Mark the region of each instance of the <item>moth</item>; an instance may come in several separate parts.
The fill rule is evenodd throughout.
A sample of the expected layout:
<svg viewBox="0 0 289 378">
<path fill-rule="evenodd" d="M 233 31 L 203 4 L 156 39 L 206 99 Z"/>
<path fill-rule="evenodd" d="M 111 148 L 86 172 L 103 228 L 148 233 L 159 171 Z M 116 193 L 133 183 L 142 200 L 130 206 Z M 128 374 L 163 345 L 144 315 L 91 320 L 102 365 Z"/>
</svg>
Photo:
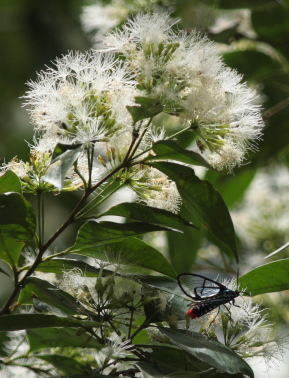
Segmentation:
<svg viewBox="0 0 289 378">
<path fill-rule="evenodd" d="M 193 319 L 198 318 L 221 306 L 226 304 L 230 302 L 234 304 L 236 299 L 242 292 L 238 290 L 232 290 L 228 288 L 222 284 L 218 282 L 208 278 L 201 275 L 190 273 L 181 273 L 177 278 L 179 286 L 183 293 L 194 301 L 187 313 L 188 316 Z"/>
</svg>

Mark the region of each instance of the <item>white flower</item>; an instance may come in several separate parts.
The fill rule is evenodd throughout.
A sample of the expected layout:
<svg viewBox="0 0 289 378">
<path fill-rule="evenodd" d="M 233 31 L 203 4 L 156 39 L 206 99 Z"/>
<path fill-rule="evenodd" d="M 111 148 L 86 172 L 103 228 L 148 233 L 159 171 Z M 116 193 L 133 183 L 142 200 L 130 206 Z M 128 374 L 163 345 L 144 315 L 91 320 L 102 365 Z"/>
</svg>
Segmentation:
<svg viewBox="0 0 289 378">
<path fill-rule="evenodd" d="M 127 181 L 127 185 L 136 193 L 138 197 L 138 201 L 145 201 L 148 206 L 160 208 L 174 213 L 178 213 L 181 203 L 181 198 L 177 189 L 175 182 L 169 180 L 167 176 L 161 172 L 154 168 L 143 167 L 139 168 L 138 166 L 137 171 L 131 173 L 131 178 Z"/>
<path fill-rule="evenodd" d="M 252 13 L 250 9 L 245 9 L 223 10 L 225 9 L 219 10 L 215 9 L 214 12 L 216 14 L 216 18 L 213 24 L 209 28 L 210 31 L 217 34 L 225 30 L 235 27 L 238 33 L 242 34 L 248 38 L 252 39 L 256 39 L 257 35 L 254 30 L 252 24 L 251 17 Z"/>
<path fill-rule="evenodd" d="M 71 53 L 56 60 L 54 69 L 48 69 L 39 73 L 37 81 L 28 83 L 31 89 L 24 96 L 28 105 L 35 128 L 44 137 L 53 139 L 53 143 L 65 141 L 71 143 L 82 143 L 88 146 L 98 141 L 103 141 L 115 133 L 118 129 L 130 127 L 131 119 L 126 107 L 132 103 L 134 93 L 132 75 L 128 74 L 124 64 L 118 63 L 110 54 L 105 54 L 89 52 L 85 54 L 79 53 Z M 121 102 L 115 99 L 124 98 Z"/>
<path fill-rule="evenodd" d="M 145 135 L 144 141 L 143 141 L 145 146 L 148 148 L 149 148 L 153 145 L 152 144 L 157 142 L 158 141 L 167 139 L 166 138 L 166 131 L 165 127 L 160 127 L 154 128 L 156 127 L 150 127 Z"/>
<path fill-rule="evenodd" d="M 51 161 L 51 153 L 48 151 L 43 153 L 40 151 L 32 150 L 29 162 L 25 162 L 16 158 L 13 159 L 5 165 L 4 163 L 0 169 L 0 173 L 4 173 L 10 170 L 14 172 L 21 179 L 23 191 L 32 193 L 36 193 L 38 190 L 45 191 L 50 191 L 55 190 L 52 185 L 42 180 L 42 177 L 47 173 L 48 173 Z"/>
<path fill-rule="evenodd" d="M 95 4 L 82 7 L 81 21 L 82 27 L 85 32 L 89 33 L 89 34 L 96 47 L 102 46 L 102 39 L 104 34 L 111 29 L 116 26 L 123 20 L 127 17 L 128 11 L 127 7 L 119 1 L 113 1 L 112 4 Z"/>
<path fill-rule="evenodd" d="M 123 341 L 120 337 L 112 333 L 111 340 L 107 339 L 107 345 L 102 349 L 95 354 L 95 358 L 97 363 L 99 367 L 106 369 L 101 372 L 109 372 L 116 364 L 120 369 L 120 365 L 121 366 L 125 367 L 125 363 L 116 363 L 116 361 L 132 355 L 131 350 L 135 349 L 129 340 Z M 112 362 L 113 366 L 109 367 L 109 366 Z M 126 368 L 130 368 L 129 364 Z"/>
<path fill-rule="evenodd" d="M 120 24 L 131 15 L 143 11 L 154 11 L 159 8 L 155 0 L 135 0 L 132 2 L 128 2 L 125 0 L 112 0 L 107 4 L 96 2 L 82 8 L 81 20 L 82 28 L 88 35 L 94 44 L 94 48 L 103 48 L 103 38 L 104 34 L 116 26 Z M 166 6 L 168 7 L 174 1 L 166 0 Z"/>
<path fill-rule="evenodd" d="M 263 125 L 259 107 L 253 103 L 257 95 L 242 82 L 242 77 L 233 70 L 227 67 L 217 52 L 216 45 L 205 37 L 195 32 L 188 35 L 183 32 L 173 32 L 172 27 L 174 23 L 170 18 L 168 13 L 140 14 L 126 23 L 123 27 L 112 32 L 105 37 L 105 43 L 110 47 L 116 49 L 126 57 L 132 71 L 136 72 L 140 90 L 163 105 L 164 111 L 172 115 L 178 116 L 186 127 L 190 127 L 197 137 L 197 144 L 201 152 L 207 151 L 209 155 L 211 164 L 220 170 L 225 168 L 231 171 L 234 167 L 242 164 L 249 149 L 256 149 L 255 141 L 260 139 Z"/>
</svg>

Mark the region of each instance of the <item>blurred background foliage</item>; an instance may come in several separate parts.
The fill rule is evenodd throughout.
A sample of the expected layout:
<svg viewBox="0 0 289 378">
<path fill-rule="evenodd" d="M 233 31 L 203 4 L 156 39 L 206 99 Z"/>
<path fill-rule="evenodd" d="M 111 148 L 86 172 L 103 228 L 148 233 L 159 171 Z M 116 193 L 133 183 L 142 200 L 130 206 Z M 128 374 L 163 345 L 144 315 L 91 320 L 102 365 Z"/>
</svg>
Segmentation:
<svg viewBox="0 0 289 378">
<path fill-rule="evenodd" d="M 138 1 L 143 11 L 149 2 L 151 11 L 154 7 L 164 7 L 171 12 L 173 17 L 182 19 L 178 27 L 188 30 L 196 29 L 207 34 L 209 38 L 217 42 L 219 50 L 228 65 L 244 75 L 244 79 L 259 92 L 265 121 L 264 135 L 255 152 L 249 156 L 248 163 L 230 175 L 223 175 L 212 172 L 201 172 L 220 192 L 232 212 L 235 225 L 239 235 L 240 269 L 242 273 L 264 263 L 263 257 L 288 241 L 289 237 L 288 211 L 289 180 L 286 174 L 289 162 L 289 18 L 289 0 L 257 0 L 226 0 L 212 1 L 182 0 L 146 1 Z M 51 65 L 51 61 L 71 50 L 84 51 L 91 47 L 91 42 L 82 29 L 80 18 L 82 6 L 88 4 L 78 0 L 1 0 L 0 5 L 0 46 L 1 50 L 0 77 L 2 93 L 0 101 L 1 125 L 0 153 L 1 163 L 8 161 L 16 156 L 20 159 L 27 160 L 29 149 L 24 140 L 32 143 L 33 129 L 21 98 L 27 89 L 25 82 L 36 79 L 36 72 Z M 199 232 L 194 230 L 183 235 L 167 235 L 165 242 L 152 238 L 151 242 L 163 246 L 163 251 L 172 263 L 177 272 L 210 270 L 236 273 L 236 268 L 232 268 L 233 264 L 217 245 L 215 240 L 210 240 L 204 229 Z M 47 231 L 50 235 L 68 214 L 74 194 L 63 194 L 54 198 L 48 209 L 49 222 Z M 72 244 L 75 233 L 70 231 L 54 246 L 60 250 Z M 246 193 L 260 194 L 267 185 L 262 203 L 253 198 L 251 203 L 246 200 Z M 251 220 L 258 223 L 258 216 L 267 221 L 256 233 Z M 245 218 L 246 206 L 250 208 L 250 217 Z M 256 178 L 261 182 L 260 186 L 253 185 Z M 285 249 L 277 258 L 288 255 Z M 272 219 L 284 219 L 281 225 Z M 132 8 L 133 2 L 127 1 L 128 7 Z M 283 177 L 279 186 L 278 174 Z M 111 3 L 103 0 L 104 5 Z M 273 205 L 281 202 L 282 206 Z M 249 239 L 255 242 L 249 243 Z"/>
</svg>

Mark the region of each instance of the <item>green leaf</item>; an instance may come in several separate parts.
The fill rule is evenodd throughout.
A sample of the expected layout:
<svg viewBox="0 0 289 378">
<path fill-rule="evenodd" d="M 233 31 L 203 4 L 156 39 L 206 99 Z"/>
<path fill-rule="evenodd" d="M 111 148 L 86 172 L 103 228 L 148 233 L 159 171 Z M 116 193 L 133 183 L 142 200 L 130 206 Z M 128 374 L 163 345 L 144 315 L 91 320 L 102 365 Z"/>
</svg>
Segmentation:
<svg viewBox="0 0 289 378">
<path fill-rule="evenodd" d="M 51 164 L 51 170 L 47 174 L 42 177 L 43 180 L 53 185 L 59 190 L 63 189 L 65 179 L 69 170 L 74 164 L 80 155 L 82 148 L 82 144 L 72 145 L 68 145 L 58 144 L 55 148 L 53 155 L 54 159 Z"/>
<path fill-rule="evenodd" d="M 36 222 L 35 217 L 34 211 L 30 203 L 25 199 L 23 195 L 13 192 L 8 192 L 10 193 L 0 194 L 0 223 L 1 231 L 5 229 L 5 226 L 15 225 L 21 228 L 17 232 L 17 236 L 14 237 L 19 240 L 29 240 L 34 235 Z"/>
<path fill-rule="evenodd" d="M 147 330 L 144 329 L 138 333 L 133 339 L 133 343 L 134 345 L 141 344 L 147 344 L 151 343 L 151 333 Z M 140 319 L 142 323 L 143 322 L 145 321 L 145 316 L 143 316 L 139 318 L 138 319 L 136 323 L 138 324 L 136 325 L 140 325 Z"/>
<path fill-rule="evenodd" d="M 135 364 L 140 370 L 143 378 L 164 378 L 164 373 L 160 371 L 160 369 L 152 363 L 144 362 L 145 361 L 140 361 Z"/>
<path fill-rule="evenodd" d="M 41 328 L 37 329 L 28 329 L 27 334 L 30 346 L 30 352 L 36 351 L 40 349 L 44 349 L 54 347 L 75 347 L 98 348 L 101 346 L 96 339 L 92 338 L 90 334 L 86 333 L 80 334 L 79 335 L 78 330 L 71 328 Z"/>
<path fill-rule="evenodd" d="M 62 258 L 53 258 L 53 259 L 46 261 L 45 261 L 38 265 L 37 270 L 36 268 L 37 271 L 53 273 L 58 274 L 63 274 L 64 271 L 71 270 L 75 268 L 79 268 L 82 272 L 85 272 L 85 276 L 88 277 L 97 277 L 99 274 L 99 269 L 94 267 L 83 261 L 78 260 L 74 259 Z"/>
<path fill-rule="evenodd" d="M 144 223 L 139 222 L 122 224 L 118 223 L 110 222 L 103 221 L 98 223 L 94 221 L 91 221 L 84 224 L 80 229 L 78 233 L 76 243 L 72 247 L 67 250 L 71 253 L 82 253 L 82 251 L 86 251 L 95 249 L 97 247 L 109 245 L 123 240 L 128 237 L 154 231 L 159 231 L 170 230 L 166 227 L 161 227 Z"/>
<path fill-rule="evenodd" d="M 177 273 L 189 272 L 194 269 L 194 264 L 196 260 L 198 253 L 203 246 L 204 240 L 208 239 L 208 232 L 206 228 L 202 227 L 197 233 L 193 228 L 185 230 L 184 234 L 176 233 L 167 233 L 168 254 L 168 258 Z M 198 221 L 185 206 L 181 206 L 181 213 L 180 215 L 186 219 L 190 219 L 196 224 L 200 225 Z"/>
<path fill-rule="evenodd" d="M 214 189 L 210 182 L 201 180 L 195 175 L 194 170 L 188 167 L 171 163 L 161 162 L 163 163 L 151 163 L 149 164 L 166 174 L 169 178 L 176 182 L 178 190 L 186 207 L 196 218 L 197 216 L 205 226 L 222 244 L 226 253 L 233 253 L 233 254 L 238 262 L 238 257 L 236 244 L 234 227 L 229 212 L 225 203 L 219 192 Z"/>
<path fill-rule="evenodd" d="M 57 354 L 49 354 L 45 355 L 41 354 L 36 356 L 52 365 L 56 368 L 66 376 L 71 376 L 72 374 L 83 373 L 87 372 L 90 370 L 86 365 L 81 363 L 73 358 Z"/>
<path fill-rule="evenodd" d="M 78 314 L 87 314 L 87 310 L 71 295 L 45 280 L 41 279 L 37 277 L 28 277 L 24 288 L 21 293 L 20 297 L 18 301 L 21 304 L 33 304 L 33 297 L 35 297 L 47 304 L 55 307 L 67 314 L 73 315 Z"/>
<path fill-rule="evenodd" d="M 171 140 L 165 140 L 156 142 L 151 149 L 157 154 L 156 156 L 150 155 L 146 158 L 146 162 L 168 161 L 169 160 L 174 161 L 178 161 L 183 163 L 206 167 L 206 168 L 214 170 L 214 168 L 199 154 L 193 151 L 187 150 L 183 148 L 177 143 Z"/>
<path fill-rule="evenodd" d="M 133 237 L 111 244 L 108 249 L 102 247 L 98 248 L 92 243 L 87 245 L 88 240 L 85 241 L 82 247 L 80 243 L 78 243 L 78 250 L 72 250 L 73 253 L 96 258 L 102 260 L 112 262 L 119 262 L 124 261 L 133 266 L 137 266 L 161 273 L 171 277 L 176 277 L 176 273 L 169 263 L 161 253 L 141 240 Z"/>
<path fill-rule="evenodd" d="M 37 313 L 41 313 L 43 312 L 47 313 L 61 317 L 69 317 L 69 315 L 65 312 L 54 306 L 50 304 L 48 304 L 42 301 L 35 297 L 33 297 L 32 300 L 34 308 L 37 312 Z"/>
<path fill-rule="evenodd" d="M 175 347 L 162 346 L 148 345 L 147 347 L 153 351 L 146 354 L 146 358 L 148 362 L 153 364 L 165 377 L 170 377 L 171 374 L 176 374 L 181 371 L 186 371 L 189 376 L 195 377 L 194 373 L 195 374 L 206 374 L 199 377 L 210 377 L 212 373 L 216 371 L 215 369 L 209 367 L 209 365 L 199 360 L 193 356 Z M 144 370 L 146 370 L 144 366 Z"/>
<path fill-rule="evenodd" d="M 147 206 L 142 204 L 136 203 L 121 203 L 121 204 L 114 206 L 104 213 L 101 214 L 101 216 L 111 215 L 123 217 L 139 221 L 149 224 L 164 226 L 173 230 L 177 230 L 182 231 L 184 226 L 188 226 L 198 228 L 191 223 L 187 221 L 178 215 L 162 209 Z"/>
<path fill-rule="evenodd" d="M 211 370 L 215 369 L 211 369 L 207 371 L 198 373 L 196 372 L 188 371 L 184 371 L 172 372 L 164 375 L 159 366 L 156 367 L 154 364 L 142 361 L 135 363 L 135 365 L 140 369 L 143 378 L 158 378 L 156 377 L 163 378 L 208 378 L 210 375 Z"/>
<path fill-rule="evenodd" d="M 12 171 L 8 171 L 0 177 L 0 194 L 7 192 L 16 192 L 22 194 L 22 188 L 21 181 L 17 175 Z"/>
<path fill-rule="evenodd" d="M 211 171 L 206 171 L 206 177 L 213 185 L 217 190 L 221 192 L 226 204 L 229 208 L 231 207 L 243 198 L 245 192 L 248 188 L 254 178 L 256 173 L 256 169 L 250 169 L 246 166 L 241 169 L 236 170 L 235 175 L 221 175 L 215 172 Z"/>
<path fill-rule="evenodd" d="M 162 290 L 172 294 L 176 294 L 176 288 L 179 288 L 178 284 L 176 280 L 168 277 L 162 276 L 154 276 L 146 275 L 144 276 L 140 276 L 138 280 L 139 280 L 144 284 L 148 285 L 154 288 Z"/>
<path fill-rule="evenodd" d="M 8 273 L 0 266 L 0 273 L 2 273 L 8 277 L 10 278 L 12 276 Z"/>
<path fill-rule="evenodd" d="M 66 144 L 58 143 L 55 147 L 52 156 L 52 164 L 57 161 L 62 159 L 63 158 L 63 154 L 68 153 L 69 153 L 72 151 L 78 151 L 82 146 L 82 144 L 76 144 L 72 145 L 70 144 Z"/>
<path fill-rule="evenodd" d="M 16 265 L 21 251 L 26 241 L 28 241 L 34 236 L 36 225 L 36 221 L 34 211 L 31 205 L 20 193 L 11 192 L 10 193 L 0 194 L 0 258 L 4 260 L 12 266 Z"/>
<path fill-rule="evenodd" d="M 136 97 L 134 102 L 140 106 L 127 106 L 127 108 L 133 119 L 134 123 L 147 118 L 150 118 L 162 112 L 163 110 L 163 106 L 157 103 L 157 100 L 147 97 Z"/>
<path fill-rule="evenodd" d="M 266 293 L 275 292 L 281 291 L 289 289 L 289 279 L 288 275 L 289 267 L 289 259 L 284 259 L 272 262 L 256 268 L 239 278 L 239 283 L 242 288 L 251 295 L 253 296 Z"/>
<path fill-rule="evenodd" d="M 224 373 L 235 374 L 241 373 L 250 377 L 254 377 L 254 373 L 250 367 L 240 356 L 224 345 L 214 339 L 205 336 L 199 333 L 161 327 L 158 327 L 161 333 L 168 337 L 172 343 L 176 345 L 183 350 Z"/>
<path fill-rule="evenodd" d="M 1 315 L 0 330 L 1 332 L 6 331 L 13 331 L 31 329 L 54 327 L 98 327 L 100 323 L 89 321 L 85 321 L 69 318 L 59 317 L 54 315 L 38 314 L 14 314 L 10 315 Z"/>
</svg>

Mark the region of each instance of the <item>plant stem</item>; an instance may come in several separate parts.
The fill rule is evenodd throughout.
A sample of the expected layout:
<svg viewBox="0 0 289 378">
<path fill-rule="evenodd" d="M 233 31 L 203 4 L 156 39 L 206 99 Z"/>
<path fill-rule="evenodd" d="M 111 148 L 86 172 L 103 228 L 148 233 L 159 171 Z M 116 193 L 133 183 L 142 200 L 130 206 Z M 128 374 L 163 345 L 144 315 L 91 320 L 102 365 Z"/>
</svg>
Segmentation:
<svg viewBox="0 0 289 378">
<path fill-rule="evenodd" d="M 263 117 L 264 119 L 268 119 L 270 118 L 279 112 L 285 109 L 289 106 L 289 97 L 284 100 L 280 102 L 276 105 L 269 109 L 263 113 Z"/>
<path fill-rule="evenodd" d="M 174 134 L 166 138 L 166 140 L 170 140 L 176 137 L 176 136 L 181 134 L 187 131 L 191 130 L 191 126 L 190 126 L 186 128 L 177 132 Z M 130 160 L 133 161 L 137 159 L 137 158 L 146 153 L 150 151 L 151 149 L 151 147 L 143 151 L 137 155 L 136 155 Z M 133 163 L 134 165 L 139 163 L 138 161 L 137 163 Z"/>
<path fill-rule="evenodd" d="M 0 312 L 0 315 L 10 313 L 12 305 L 17 298 L 20 292 L 25 284 L 26 280 L 36 269 L 38 265 L 42 262 L 42 258 L 44 254 L 50 246 L 64 231 L 69 226 L 75 222 L 75 216 L 78 212 L 83 204 L 92 192 L 99 187 L 111 177 L 120 170 L 126 166 L 126 162 L 124 160 L 121 164 L 109 173 L 101 180 L 96 184 L 87 190 L 77 204 L 72 212 L 67 219 L 58 229 L 52 236 L 45 244 L 39 246 L 39 251 L 37 256 L 35 260 L 31 266 L 27 271 L 23 277 L 16 283 L 14 289 L 6 303 Z"/>
<path fill-rule="evenodd" d="M 122 184 L 114 188 L 107 194 L 103 196 L 104 191 L 105 192 L 116 183 L 116 179 L 109 183 L 102 191 L 98 193 L 96 197 L 92 200 L 77 213 L 74 220 L 78 220 L 83 219 L 84 216 L 90 212 L 97 206 L 98 206 L 103 202 L 110 196 L 118 190 L 124 185 Z M 99 199 L 100 195 L 101 196 L 103 197 Z"/>
</svg>

